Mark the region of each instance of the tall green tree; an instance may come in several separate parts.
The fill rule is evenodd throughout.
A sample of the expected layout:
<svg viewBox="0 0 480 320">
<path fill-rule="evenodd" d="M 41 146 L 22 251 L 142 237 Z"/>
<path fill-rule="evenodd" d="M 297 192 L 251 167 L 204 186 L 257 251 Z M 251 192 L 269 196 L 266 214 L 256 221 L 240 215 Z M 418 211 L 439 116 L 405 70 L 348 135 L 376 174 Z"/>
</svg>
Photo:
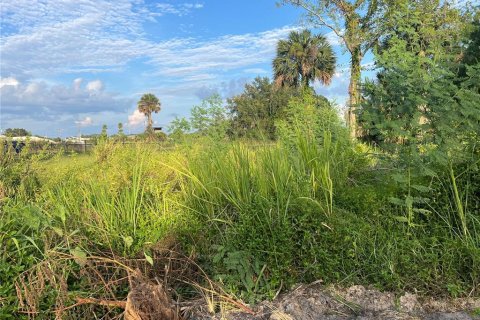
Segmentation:
<svg viewBox="0 0 480 320">
<path fill-rule="evenodd" d="M 31 134 L 30 132 L 25 129 L 21 128 L 7 128 L 4 133 L 6 137 L 17 137 L 30 136 Z"/>
<path fill-rule="evenodd" d="M 153 124 L 152 113 L 158 113 L 161 109 L 161 105 L 160 101 L 154 94 L 148 93 L 143 95 L 137 104 L 138 110 L 142 113 L 147 117 L 147 122 L 146 133 L 151 134 L 153 133 Z"/>
<path fill-rule="evenodd" d="M 123 126 L 123 123 L 119 122 L 117 126 L 118 129 L 117 136 L 116 138 L 121 141 L 124 141 L 125 137 Z"/>
<path fill-rule="evenodd" d="M 100 136 L 100 138 L 102 141 L 106 141 L 108 137 L 107 129 L 107 125 L 105 124 L 103 124 L 102 129 Z"/>
<path fill-rule="evenodd" d="M 467 34 L 467 39 L 463 42 L 467 45 L 465 49 L 461 55 L 461 65 L 458 71 L 459 78 L 465 77 L 467 73 L 467 67 L 477 65 L 480 63 L 480 11 L 479 9 L 473 17 L 473 20 L 466 30 Z"/>
<path fill-rule="evenodd" d="M 478 167 L 480 160 L 480 99 L 480 65 L 473 60 L 469 66 L 462 59 L 471 49 L 468 45 L 476 42 L 465 37 L 465 30 L 470 23 L 470 15 L 445 1 L 436 0 L 404 1 L 392 17 L 396 26 L 388 31 L 375 52 L 375 60 L 379 71 L 375 81 L 367 81 L 363 87 L 364 99 L 358 114 L 362 133 L 366 138 L 375 142 L 392 156 L 392 179 L 398 187 L 395 197 L 390 198 L 391 203 L 398 206 L 406 215 L 395 218 L 401 222 L 408 223 L 409 227 L 416 227 L 416 221 L 426 221 L 440 217 L 452 229 L 452 233 L 461 236 L 464 240 L 476 242 L 469 233 L 477 228 L 475 220 L 480 208 L 480 199 L 477 191 L 480 186 Z M 465 66 L 465 74 L 460 76 L 459 69 Z M 436 211 L 434 218 L 428 214 Z"/>
<path fill-rule="evenodd" d="M 408 150 L 412 153 L 419 153 L 426 145 L 435 146 L 438 157 L 448 158 L 452 154 L 459 154 L 468 145 L 467 141 L 477 140 L 480 129 L 480 96 L 474 84 L 478 78 L 478 65 L 467 66 L 465 78 L 459 79 L 457 71 L 461 64 L 459 60 L 465 49 L 462 44 L 469 42 L 462 38 L 466 17 L 461 15 L 459 10 L 440 0 L 406 1 L 393 17 L 396 26 L 386 36 L 382 44 L 376 52 L 376 64 L 380 71 L 375 81 L 368 81 L 365 85 L 364 94 L 365 100 L 359 114 L 363 130 L 366 137 L 377 142 L 391 151 Z"/>
<path fill-rule="evenodd" d="M 170 137 L 174 139 L 175 140 L 181 140 L 185 135 L 187 133 L 191 130 L 190 122 L 184 117 L 178 118 L 180 117 L 177 117 L 173 120 L 172 120 L 168 128 L 168 129 L 170 133 Z"/>
<path fill-rule="evenodd" d="M 243 137 L 247 136 L 251 138 L 266 138 L 273 139 L 275 136 L 275 121 L 282 115 L 283 111 L 287 106 L 290 99 L 300 93 L 298 89 L 290 87 L 278 87 L 267 77 L 257 77 L 250 83 L 246 84 L 242 93 L 228 99 L 227 107 L 231 115 L 231 128 L 235 136 Z"/>
<path fill-rule="evenodd" d="M 360 101 L 360 97 L 359 86 L 361 74 L 361 63 L 364 56 L 377 42 L 387 28 L 388 28 L 389 12 L 395 11 L 393 7 L 397 1 L 383 0 L 356 0 L 352 1 L 346 0 L 283 0 L 283 3 L 290 4 L 304 9 L 308 20 L 315 25 L 328 28 L 340 39 L 344 46 L 351 56 L 350 67 L 349 101 L 348 124 L 351 128 L 351 134 L 356 136 L 356 116 L 355 109 Z M 386 6 L 386 2 L 390 2 L 390 6 Z"/>
<path fill-rule="evenodd" d="M 219 94 L 213 94 L 213 95 L 203 100 L 201 105 L 194 106 L 191 111 L 190 128 L 199 134 L 205 136 L 215 139 L 222 139 L 226 137 L 228 124 L 226 109 L 223 104 L 223 100 Z"/>
<path fill-rule="evenodd" d="M 276 84 L 280 86 L 307 87 L 312 81 L 317 80 L 326 85 L 330 84 L 333 75 L 335 71 L 336 59 L 331 46 L 323 35 L 314 35 L 308 30 L 302 31 L 292 31 L 287 40 L 280 40 L 277 45 L 277 55 L 273 62 L 274 76 Z"/>
<path fill-rule="evenodd" d="M 124 124 L 120 122 L 120 124 L 119 122 L 117 126 L 118 128 L 118 134 L 119 136 L 123 136 L 124 134 L 123 125 Z"/>
</svg>

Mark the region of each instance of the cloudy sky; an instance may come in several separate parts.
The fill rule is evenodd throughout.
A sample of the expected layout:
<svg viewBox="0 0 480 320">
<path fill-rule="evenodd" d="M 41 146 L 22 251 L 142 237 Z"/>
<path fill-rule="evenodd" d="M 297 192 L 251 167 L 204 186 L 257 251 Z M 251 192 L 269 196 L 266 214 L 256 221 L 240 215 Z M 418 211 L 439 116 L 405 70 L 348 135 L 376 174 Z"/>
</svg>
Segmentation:
<svg viewBox="0 0 480 320">
<path fill-rule="evenodd" d="M 156 125 L 165 126 L 177 116 L 188 115 L 190 108 L 216 91 L 226 98 L 241 92 L 244 84 L 257 76 L 271 76 L 271 65 L 277 41 L 287 37 L 288 33 L 301 25 L 300 10 L 289 6 L 277 7 L 275 0 L 250 0 L 236 1 L 214 0 L 195 1 L 101 0 L 3 0 L 0 9 L 0 48 L 1 60 L 0 89 L 1 93 L 0 128 L 19 127 L 25 128 L 38 135 L 61 136 L 100 132 L 102 124 L 107 124 L 110 133 L 115 133 L 118 122 L 125 123 L 127 133 L 143 131 L 144 120 L 142 115 L 135 111 L 137 101 L 143 93 L 154 93 L 162 101 L 162 111 L 154 116 Z M 348 81 L 348 56 L 344 55 L 337 39 L 327 30 L 314 30 L 327 35 L 339 56 L 338 71 L 332 84 L 327 88 L 316 85 L 317 91 L 334 100 L 341 105 L 345 103 Z"/>
</svg>

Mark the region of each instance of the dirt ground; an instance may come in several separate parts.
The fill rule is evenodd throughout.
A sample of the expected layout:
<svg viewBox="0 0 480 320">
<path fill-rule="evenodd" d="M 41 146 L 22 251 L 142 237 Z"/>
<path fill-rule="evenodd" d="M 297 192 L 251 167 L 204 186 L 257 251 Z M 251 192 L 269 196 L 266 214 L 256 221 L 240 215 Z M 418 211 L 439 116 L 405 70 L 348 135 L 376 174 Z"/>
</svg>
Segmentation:
<svg viewBox="0 0 480 320">
<path fill-rule="evenodd" d="M 326 287 L 317 282 L 309 285 L 302 285 L 288 293 L 281 295 L 272 302 L 263 302 L 251 308 L 253 313 L 238 311 L 221 311 L 214 315 L 199 310 L 191 314 L 188 319 L 200 320 L 213 319 L 242 320 L 329 320 L 351 319 L 364 320 L 370 319 L 381 320 L 408 320 L 419 319 L 432 320 L 436 319 L 443 320 L 480 320 L 480 298 L 448 299 L 419 298 L 414 294 L 407 293 L 401 296 L 396 296 L 391 293 L 385 293 L 372 289 L 368 289 L 362 286 L 354 286 L 347 288 Z"/>
</svg>

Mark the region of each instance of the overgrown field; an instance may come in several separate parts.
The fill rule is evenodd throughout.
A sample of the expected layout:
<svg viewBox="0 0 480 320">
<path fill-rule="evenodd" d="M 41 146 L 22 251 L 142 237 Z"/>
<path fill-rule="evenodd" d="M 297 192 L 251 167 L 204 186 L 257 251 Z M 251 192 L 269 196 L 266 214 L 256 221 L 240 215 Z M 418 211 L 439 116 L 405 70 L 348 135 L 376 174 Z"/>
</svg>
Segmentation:
<svg viewBox="0 0 480 320">
<path fill-rule="evenodd" d="M 308 104 L 299 106 L 303 111 L 278 124 L 279 138 L 275 143 L 198 139 L 184 142 L 169 150 L 142 144 L 126 146 L 109 141 L 99 144 L 92 155 L 29 154 L 28 150 L 16 155 L 7 150 L 1 152 L 0 221 L 0 317 L 15 319 L 32 315 L 47 319 L 56 316 L 77 319 L 92 319 L 93 315 L 111 317 L 119 313 L 119 309 L 80 302 L 85 298 L 120 300 L 125 298 L 128 288 L 126 272 L 137 268 L 150 278 L 167 277 L 175 299 L 182 300 L 202 294 L 208 303 L 215 304 L 212 289 L 218 294 L 249 302 L 270 297 L 296 283 L 322 279 L 325 283 L 373 285 L 382 289 L 397 291 L 415 291 L 421 294 L 461 296 L 480 294 L 480 182 L 478 146 L 464 156 L 447 157 L 447 161 L 435 161 L 435 150 L 425 147 L 416 155 L 387 153 L 351 140 L 346 131 L 331 111 L 311 109 Z"/>
</svg>

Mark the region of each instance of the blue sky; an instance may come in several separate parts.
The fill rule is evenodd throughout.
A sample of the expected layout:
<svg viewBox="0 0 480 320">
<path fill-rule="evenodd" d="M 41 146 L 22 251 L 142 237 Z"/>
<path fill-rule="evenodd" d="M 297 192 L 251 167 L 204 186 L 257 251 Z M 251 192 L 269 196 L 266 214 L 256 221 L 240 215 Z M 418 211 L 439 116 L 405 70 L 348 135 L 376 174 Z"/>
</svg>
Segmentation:
<svg viewBox="0 0 480 320">
<path fill-rule="evenodd" d="M 286 38 L 289 32 L 301 26 L 301 10 L 288 6 L 277 7 L 275 0 L 249 0 L 237 1 L 215 0 L 196 1 L 88 0 L 6 0 L 1 5 L 1 30 L 0 129 L 23 127 L 38 135 L 61 136 L 100 132 L 102 124 L 107 124 L 110 134 L 115 133 L 118 122 L 124 123 L 127 132 L 141 132 L 145 121 L 136 110 L 136 103 L 143 93 L 154 93 L 162 102 L 162 111 L 154 116 L 156 125 L 165 126 L 175 117 L 188 115 L 190 108 L 211 94 L 218 91 L 225 99 L 241 92 L 245 83 L 258 76 L 272 76 L 271 64 L 277 41 Z M 334 100 L 341 106 L 345 104 L 348 82 L 348 56 L 343 53 L 338 41 L 329 30 L 314 30 L 325 34 L 334 46 L 338 56 L 337 74 L 329 87 L 315 86 L 318 92 Z M 372 59 L 367 57 L 365 64 Z"/>
</svg>

